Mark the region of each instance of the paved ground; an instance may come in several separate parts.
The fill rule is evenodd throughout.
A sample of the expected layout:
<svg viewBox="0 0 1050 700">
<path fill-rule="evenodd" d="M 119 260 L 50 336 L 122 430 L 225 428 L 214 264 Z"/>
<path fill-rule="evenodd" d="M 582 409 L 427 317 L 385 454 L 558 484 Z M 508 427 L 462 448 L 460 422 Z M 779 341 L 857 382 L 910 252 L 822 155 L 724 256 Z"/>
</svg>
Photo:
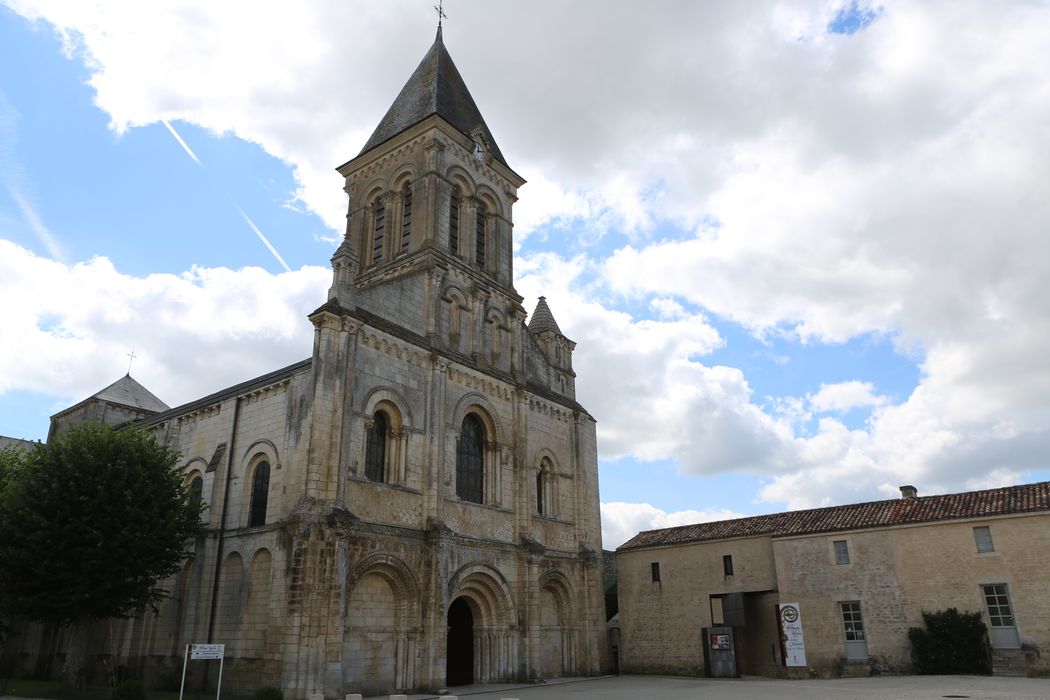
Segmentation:
<svg viewBox="0 0 1050 700">
<path fill-rule="evenodd" d="M 1050 700 L 1050 679 L 974 676 L 883 676 L 868 678 L 825 680 L 780 680 L 752 677 L 730 680 L 656 676 L 621 676 L 590 679 L 569 679 L 534 685 L 477 685 L 450 689 L 450 693 L 473 700 L 500 700 L 507 697 L 522 700 L 872 700 L 897 700 L 947 698 L 1034 700 Z M 409 695 L 412 700 L 426 700 L 443 697 L 432 695 Z"/>
<path fill-rule="evenodd" d="M 970 698 L 974 700 L 1050 700 L 1050 679 L 973 676 L 884 676 L 868 678 L 790 681 L 751 677 L 729 680 L 658 676 L 612 676 L 590 679 L 568 679 L 533 685 L 478 685 L 450 689 L 450 695 L 473 700 L 501 700 L 509 697 L 518 700 L 871 700 L 921 700 L 947 698 Z M 409 695 L 410 700 L 429 700 L 449 697 L 432 694 Z M 1 696 L 0 700 L 21 700 Z"/>
</svg>

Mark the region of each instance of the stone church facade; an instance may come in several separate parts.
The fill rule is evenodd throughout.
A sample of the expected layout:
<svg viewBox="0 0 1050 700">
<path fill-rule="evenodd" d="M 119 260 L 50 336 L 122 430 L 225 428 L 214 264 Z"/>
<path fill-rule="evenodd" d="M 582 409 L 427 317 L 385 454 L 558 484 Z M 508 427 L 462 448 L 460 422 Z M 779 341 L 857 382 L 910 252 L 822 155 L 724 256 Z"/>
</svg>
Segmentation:
<svg viewBox="0 0 1050 700">
<path fill-rule="evenodd" d="M 529 320 L 512 282 L 512 208 L 523 179 L 508 166 L 445 47 L 439 35 L 360 154 L 339 168 L 349 200 L 345 238 L 332 259 L 333 279 L 326 301 L 308 316 L 315 329 L 311 358 L 177 408 L 126 406 L 144 426 L 182 453 L 190 491 L 204 502 L 208 534 L 170 586 L 171 596 L 158 613 L 129 621 L 98 646 L 148 673 L 180 663 L 185 643 L 225 643 L 224 686 L 234 691 L 277 685 L 290 698 L 444 688 L 453 685 L 599 673 L 609 665 L 605 642 L 595 421 L 575 399 L 574 343 L 563 335 L 542 296 Z M 28 644 L 36 655 L 59 643 L 38 630 Z"/>
</svg>

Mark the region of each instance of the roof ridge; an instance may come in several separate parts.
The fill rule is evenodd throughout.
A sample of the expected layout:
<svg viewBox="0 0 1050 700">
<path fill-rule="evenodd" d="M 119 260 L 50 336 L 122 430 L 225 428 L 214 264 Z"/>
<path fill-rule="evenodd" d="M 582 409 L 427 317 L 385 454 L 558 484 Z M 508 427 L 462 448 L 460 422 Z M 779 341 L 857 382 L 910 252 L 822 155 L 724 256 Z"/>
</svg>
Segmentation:
<svg viewBox="0 0 1050 700">
<path fill-rule="evenodd" d="M 777 537 L 914 523 L 1003 515 L 1050 510 L 1050 480 L 963 492 L 940 494 L 911 498 L 899 498 L 829 506 L 699 523 L 642 531 L 620 546 L 616 551 L 665 545 L 764 535 Z M 1017 497 L 1023 498 L 1030 494 L 1035 497 L 1018 504 Z M 844 515 L 849 517 L 821 518 L 821 516 Z M 766 523 L 769 527 L 746 527 Z M 988 498 L 998 499 L 991 504 L 987 503 Z M 822 522 L 812 522 L 820 517 Z"/>
</svg>

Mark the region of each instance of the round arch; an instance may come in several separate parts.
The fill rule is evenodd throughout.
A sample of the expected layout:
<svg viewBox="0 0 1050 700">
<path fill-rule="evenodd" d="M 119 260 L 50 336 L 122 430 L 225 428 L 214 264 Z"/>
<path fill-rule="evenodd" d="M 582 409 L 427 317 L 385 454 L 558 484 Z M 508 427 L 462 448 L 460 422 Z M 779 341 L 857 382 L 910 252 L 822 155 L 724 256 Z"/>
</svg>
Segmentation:
<svg viewBox="0 0 1050 700">
<path fill-rule="evenodd" d="M 448 585 L 448 605 L 457 598 L 462 597 L 467 599 L 476 615 L 479 615 L 481 624 L 487 626 L 504 626 L 511 628 L 516 626 L 517 616 L 512 594 L 503 574 L 489 565 L 475 562 L 463 566 L 452 576 Z"/>
<path fill-rule="evenodd" d="M 471 392 L 460 398 L 453 410 L 451 416 L 451 423 L 457 434 L 461 428 L 464 419 L 468 413 L 476 414 L 491 437 L 491 441 L 501 445 L 506 443 L 506 435 L 502 425 L 498 418 L 490 401 L 482 394 L 478 392 Z"/>
<path fill-rule="evenodd" d="M 475 562 L 463 566 L 450 578 L 445 610 L 448 632 L 446 639 L 446 679 L 451 683 L 453 674 L 458 682 L 464 683 L 511 680 L 514 676 L 518 654 L 517 615 L 513 599 L 505 577 L 497 570 L 489 565 Z"/>
<path fill-rule="evenodd" d="M 399 625 L 416 627 L 420 624 L 420 597 L 418 580 L 406 563 L 394 554 L 379 552 L 374 552 L 359 559 L 349 570 L 346 577 L 347 606 L 350 600 L 349 593 L 364 576 L 376 574 L 385 579 L 394 592 L 397 608 Z M 352 615 L 350 610 L 344 610 L 344 621 L 349 626 Z"/>
<path fill-rule="evenodd" d="M 370 417 L 380 410 L 386 411 L 393 427 L 398 429 L 409 428 L 414 424 L 409 403 L 402 393 L 391 387 L 381 386 L 372 389 L 366 394 L 361 404 L 361 411 L 363 415 Z"/>
<path fill-rule="evenodd" d="M 391 189 L 396 192 L 400 192 L 404 189 L 405 185 L 416 179 L 417 175 L 417 170 L 414 164 L 406 163 L 401 166 L 390 179 L 391 185 Z"/>
<path fill-rule="evenodd" d="M 387 693 L 392 688 L 407 688 L 415 686 L 418 638 L 422 633 L 422 623 L 419 584 L 410 568 L 396 555 L 384 552 L 374 552 L 361 558 L 351 567 L 346 576 L 345 595 L 346 604 L 343 613 L 343 647 L 344 691 L 373 695 Z"/>
<path fill-rule="evenodd" d="M 476 196 L 484 205 L 489 213 L 502 217 L 503 211 L 500 200 L 495 191 L 484 185 L 482 185 L 477 188 Z"/>
<path fill-rule="evenodd" d="M 477 187 L 473 179 L 467 171 L 459 165 L 453 164 L 446 170 L 446 179 L 454 186 L 459 187 L 460 191 L 463 196 L 472 196 L 477 192 Z"/>
</svg>

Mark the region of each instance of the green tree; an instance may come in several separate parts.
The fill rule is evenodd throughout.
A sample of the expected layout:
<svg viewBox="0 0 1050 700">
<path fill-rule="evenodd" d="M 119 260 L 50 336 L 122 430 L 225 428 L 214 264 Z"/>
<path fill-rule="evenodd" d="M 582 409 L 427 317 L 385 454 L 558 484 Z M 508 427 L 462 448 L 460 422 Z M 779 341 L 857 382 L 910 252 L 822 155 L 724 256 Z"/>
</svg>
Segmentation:
<svg viewBox="0 0 1050 700">
<path fill-rule="evenodd" d="M 177 572 L 186 558 L 193 538 L 200 533 L 199 507 L 192 505 L 178 466 L 179 455 L 141 430 L 119 430 L 100 424 L 85 424 L 71 429 L 33 450 L 0 455 L 0 620 L 16 616 L 36 621 L 70 625 L 75 639 L 79 628 L 94 620 L 134 616 L 154 607 L 166 595 L 159 582 Z M 65 669 L 67 680 L 74 682 L 81 668 L 83 655 L 72 642 Z"/>
</svg>

